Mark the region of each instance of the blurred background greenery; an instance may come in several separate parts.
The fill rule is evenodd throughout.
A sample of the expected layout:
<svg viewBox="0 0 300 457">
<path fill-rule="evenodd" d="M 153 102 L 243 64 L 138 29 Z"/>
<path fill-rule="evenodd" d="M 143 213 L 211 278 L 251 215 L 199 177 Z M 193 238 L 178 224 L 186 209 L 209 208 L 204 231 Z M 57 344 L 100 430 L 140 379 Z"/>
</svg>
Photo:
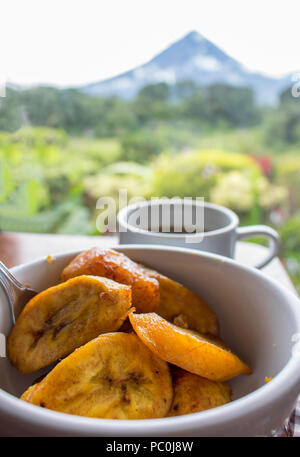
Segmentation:
<svg viewBox="0 0 300 457">
<path fill-rule="evenodd" d="M 96 229 L 96 200 L 103 195 L 118 198 L 118 189 L 127 189 L 129 198 L 137 195 L 145 197 L 204 196 L 206 200 L 230 207 L 239 214 L 242 224 L 267 223 L 280 232 L 283 243 L 281 257 L 300 292 L 300 119 L 299 100 L 292 97 L 289 89 L 282 93 L 276 107 L 262 107 L 255 105 L 252 90 L 219 85 L 202 88 L 187 80 L 171 87 L 163 83 L 147 86 L 140 91 L 134 100 L 126 101 L 115 98 L 91 97 L 73 89 L 61 90 L 50 87 L 41 87 L 24 90 L 7 90 L 6 98 L 0 99 L 0 230 L 68 234 L 99 234 Z"/>
</svg>

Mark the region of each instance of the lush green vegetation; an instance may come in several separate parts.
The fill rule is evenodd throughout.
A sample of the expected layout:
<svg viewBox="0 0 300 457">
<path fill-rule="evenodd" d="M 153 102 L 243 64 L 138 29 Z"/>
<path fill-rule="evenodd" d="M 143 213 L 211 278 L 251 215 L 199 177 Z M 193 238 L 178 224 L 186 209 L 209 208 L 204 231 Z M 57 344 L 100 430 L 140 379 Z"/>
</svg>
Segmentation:
<svg viewBox="0 0 300 457">
<path fill-rule="evenodd" d="M 289 90 L 282 94 L 278 106 L 271 108 L 256 107 L 251 90 L 217 85 L 203 90 L 189 81 L 170 87 L 165 84 L 150 85 L 142 89 L 133 101 L 125 101 L 114 98 L 91 97 L 73 90 L 60 90 L 48 87 L 41 87 L 23 91 L 7 90 L 7 97 L 0 100 L 0 226 L 1 230 L 82 234 L 96 234 L 96 200 L 102 196 L 113 196 L 117 201 L 119 189 L 127 189 L 128 198 L 139 196 L 146 197 L 203 196 L 208 200 L 227 206 L 238 212 L 243 224 L 264 223 L 273 225 L 281 234 L 283 242 L 282 256 L 300 291 L 300 100 L 292 98 Z"/>
</svg>

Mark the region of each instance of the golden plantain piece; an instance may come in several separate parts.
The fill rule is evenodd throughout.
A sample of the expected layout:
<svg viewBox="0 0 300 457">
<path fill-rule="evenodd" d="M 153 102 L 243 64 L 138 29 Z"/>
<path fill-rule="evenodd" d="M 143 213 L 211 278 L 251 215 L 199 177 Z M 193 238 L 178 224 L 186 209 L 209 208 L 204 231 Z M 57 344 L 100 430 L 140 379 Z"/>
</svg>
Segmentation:
<svg viewBox="0 0 300 457">
<path fill-rule="evenodd" d="M 213 312 L 203 299 L 187 288 L 173 280 L 155 271 L 144 267 L 143 269 L 147 275 L 154 278 L 159 282 L 160 292 L 160 304 L 156 312 L 167 320 L 181 327 L 190 329 L 202 333 L 209 333 L 213 335 L 218 335 L 218 322 L 216 314 Z"/>
<path fill-rule="evenodd" d="M 21 398 L 21 399 L 25 401 L 30 402 L 30 399 L 32 395 L 35 390 L 35 389 L 38 385 L 39 384 L 34 384 L 30 386 L 23 394 Z"/>
<path fill-rule="evenodd" d="M 59 285 L 50 288 L 38 294 L 28 302 L 19 317 L 8 338 L 8 355 L 13 365 L 20 371 L 24 373 L 30 373 L 50 364 L 58 359 L 67 355 L 78 347 L 102 333 L 117 331 L 127 317 L 131 304 L 131 288 L 108 279 L 91 276 L 79 276 Z"/>
<path fill-rule="evenodd" d="M 132 286 L 132 303 L 138 312 L 148 312 L 155 311 L 159 305 L 159 285 L 157 280 L 148 276 L 139 265 L 134 262 L 124 255 L 114 251 L 95 247 L 80 254 L 72 260 L 68 266 L 63 271 L 61 276 L 63 281 L 81 275 L 92 275 L 106 277 L 122 284 Z"/>
<path fill-rule="evenodd" d="M 168 417 L 188 414 L 202 411 L 223 405 L 231 401 L 231 389 L 224 383 L 211 381 L 178 368 L 174 367 L 172 371 L 174 394 L 173 401 L 169 412 Z"/>
<path fill-rule="evenodd" d="M 89 417 L 115 419 L 143 419 L 164 417 L 168 412 L 171 405 L 173 394 L 172 381 L 168 364 L 154 355 L 139 339 L 134 333 L 129 334 L 120 332 L 101 335 L 75 351 L 61 362 L 30 392 L 26 391 L 20 399 L 45 408 L 71 414 Z"/>
<path fill-rule="evenodd" d="M 200 334 L 191 330 L 181 328 L 169 322 L 155 313 L 137 314 L 130 312 L 129 318 L 134 330 L 141 339 L 156 355 L 164 360 L 199 376 L 215 381 L 223 382 L 241 374 L 251 374 L 251 369 L 241 360 L 218 338 Z"/>
<path fill-rule="evenodd" d="M 50 371 L 50 369 L 48 372 L 40 376 L 36 379 L 33 382 L 28 388 L 24 394 L 22 395 L 22 399 L 25 400 L 29 401 L 31 395 L 40 382 L 45 378 Z"/>
</svg>

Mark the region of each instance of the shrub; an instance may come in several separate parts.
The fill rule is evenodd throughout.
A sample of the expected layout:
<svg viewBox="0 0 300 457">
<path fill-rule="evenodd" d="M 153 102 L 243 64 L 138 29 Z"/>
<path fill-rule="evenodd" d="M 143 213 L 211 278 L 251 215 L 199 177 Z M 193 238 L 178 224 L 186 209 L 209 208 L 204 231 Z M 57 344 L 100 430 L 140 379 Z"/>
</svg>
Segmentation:
<svg viewBox="0 0 300 457">
<path fill-rule="evenodd" d="M 10 143 L 19 143 L 24 146 L 31 147 L 39 147 L 47 145 L 55 145 L 61 147 L 65 146 L 67 143 L 67 135 L 64 131 L 60 129 L 56 129 L 45 127 L 35 127 L 25 128 L 23 127 L 10 135 L 7 139 Z"/>
<path fill-rule="evenodd" d="M 227 206 L 238 212 L 250 212 L 254 205 L 258 204 L 262 210 L 271 210 L 272 208 L 284 205 L 287 201 L 288 193 L 286 188 L 282 186 L 277 186 L 270 183 L 264 176 L 260 176 L 254 181 L 250 176 L 238 171 L 233 171 L 220 176 L 217 184 L 212 190 L 210 194 L 210 200 L 215 203 L 225 206 Z"/>
<path fill-rule="evenodd" d="M 259 176 L 260 172 L 258 167 L 252 159 L 244 155 L 235 153 L 228 153 L 218 150 L 202 150 L 173 156 L 163 153 L 154 164 L 153 191 L 155 195 L 169 197 L 176 196 L 181 197 L 188 196 L 193 197 L 200 196 L 209 199 L 211 190 L 217 183 L 218 177 L 223 173 L 234 170 L 238 170 L 252 177 Z"/>
<path fill-rule="evenodd" d="M 275 178 L 278 183 L 288 188 L 290 193 L 290 208 L 292 212 L 296 210 L 300 207 L 300 161 L 299 152 L 294 152 L 296 153 L 284 156 L 277 159 L 275 169 Z"/>
<path fill-rule="evenodd" d="M 121 141 L 122 149 L 121 160 L 142 163 L 148 162 L 160 153 L 164 147 L 164 143 L 159 139 L 155 133 L 150 130 L 146 129 L 144 130 L 140 130 L 134 133 L 124 136 Z"/>
</svg>

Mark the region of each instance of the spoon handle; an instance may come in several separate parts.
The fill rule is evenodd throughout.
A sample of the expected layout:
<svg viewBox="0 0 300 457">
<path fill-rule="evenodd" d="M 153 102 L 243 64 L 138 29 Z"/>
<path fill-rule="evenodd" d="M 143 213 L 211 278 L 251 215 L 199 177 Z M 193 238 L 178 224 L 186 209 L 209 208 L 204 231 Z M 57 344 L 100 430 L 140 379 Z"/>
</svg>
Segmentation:
<svg viewBox="0 0 300 457">
<path fill-rule="evenodd" d="M 15 324 L 16 319 L 28 301 L 38 293 L 36 291 L 28 287 L 26 287 L 17 280 L 3 263 L 0 260 L 0 282 L 6 295 L 11 311 L 13 324 Z"/>
<path fill-rule="evenodd" d="M 16 294 L 19 289 L 23 286 L 17 281 L 4 264 L 0 261 L 0 283 L 2 286 L 7 298 L 10 308 L 12 316 L 13 322 L 14 324 L 15 322 L 14 309 L 13 303 L 14 304 L 16 298 Z"/>
</svg>

